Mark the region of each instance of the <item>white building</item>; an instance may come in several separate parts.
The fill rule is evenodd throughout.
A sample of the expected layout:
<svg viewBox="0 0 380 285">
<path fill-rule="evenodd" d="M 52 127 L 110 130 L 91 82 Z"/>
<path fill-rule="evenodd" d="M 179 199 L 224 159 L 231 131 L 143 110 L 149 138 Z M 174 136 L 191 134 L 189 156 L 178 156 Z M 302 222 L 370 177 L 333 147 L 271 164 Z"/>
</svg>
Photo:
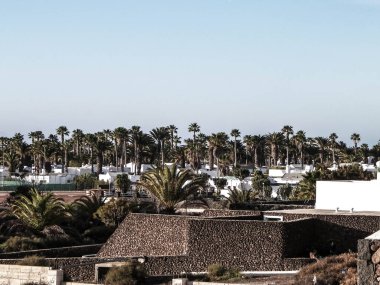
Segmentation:
<svg viewBox="0 0 380 285">
<path fill-rule="evenodd" d="M 338 211 L 342 210 L 347 211 L 380 211 L 380 207 L 379 203 L 380 199 L 380 174 L 379 172 L 377 180 L 367 181 L 317 181 L 316 188 L 316 203 L 315 208 L 318 209 L 334 210 Z"/>
</svg>

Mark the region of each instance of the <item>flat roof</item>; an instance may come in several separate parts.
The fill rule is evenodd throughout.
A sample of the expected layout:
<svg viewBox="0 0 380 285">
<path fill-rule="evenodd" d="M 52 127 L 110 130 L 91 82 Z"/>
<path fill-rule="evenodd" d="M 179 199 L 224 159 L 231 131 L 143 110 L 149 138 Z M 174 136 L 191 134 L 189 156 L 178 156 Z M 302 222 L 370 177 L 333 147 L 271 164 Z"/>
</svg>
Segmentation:
<svg viewBox="0 0 380 285">
<path fill-rule="evenodd" d="M 311 209 L 310 209 L 290 209 L 286 210 L 276 210 L 264 211 L 264 215 L 266 213 L 278 213 L 291 214 L 312 215 L 344 215 L 363 216 L 379 216 L 380 218 L 380 211 L 355 211 L 351 212 L 346 210 L 340 210 L 337 212 L 334 210 Z"/>
</svg>

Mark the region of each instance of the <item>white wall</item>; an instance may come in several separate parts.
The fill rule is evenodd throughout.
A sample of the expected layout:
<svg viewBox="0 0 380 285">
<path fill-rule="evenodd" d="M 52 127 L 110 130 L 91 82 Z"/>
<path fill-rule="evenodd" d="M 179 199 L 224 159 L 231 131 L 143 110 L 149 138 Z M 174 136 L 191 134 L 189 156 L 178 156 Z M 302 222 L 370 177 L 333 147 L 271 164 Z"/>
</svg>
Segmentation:
<svg viewBox="0 0 380 285">
<path fill-rule="evenodd" d="M 316 202 L 315 209 L 323 209 L 336 210 L 337 207 L 340 210 L 351 210 L 352 208 L 356 211 L 380 211 L 380 207 L 379 203 L 380 199 L 380 181 L 376 180 L 370 181 L 317 181 L 316 188 Z"/>
<path fill-rule="evenodd" d="M 26 283 L 32 283 L 39 284 L 42 282 L 53 285 L 60 285 L 63 279 L 63 274 L 62 270 L 52 270 L 48 267 L 29 266 L 9 265 L 0 265 L 0 284 L 19 285 Z"/>
</svg>

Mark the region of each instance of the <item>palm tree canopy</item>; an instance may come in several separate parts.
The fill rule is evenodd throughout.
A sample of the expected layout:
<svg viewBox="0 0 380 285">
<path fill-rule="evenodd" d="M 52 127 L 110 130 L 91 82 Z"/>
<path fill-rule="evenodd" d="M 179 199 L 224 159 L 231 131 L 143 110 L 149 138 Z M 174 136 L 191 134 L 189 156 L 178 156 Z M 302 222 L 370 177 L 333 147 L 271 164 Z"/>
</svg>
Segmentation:
<svg viewBox="0 0 380 285">
<path fill-rule="evenodd" d="M 11 208 L 12 214 L 17 218 L 25 225 L 35 230 L 41 231 L 47 226 L 59 224 L 65 217 L 66 212 L 63 200 L 58 198 L 54 197 L 53 193 L 48 193 L 41 195 L 36 189 L 32 189 L 30 197 L 24 196 L 20 196 L 20 198 L 14 202 Z"/>
<path fill-rule="evenodd" d="M 206 184 L 206 181 L 204 177 L 195 175 L 193 171 L 189 169 L 184 169 L 178 170 L 176 164 L 174 164 L 170 167 L 165 165 L 162 167 L 157 167 L 143 174 L 139 183 L 138 184 L 158 200 L 161 205 L 169 212 L 173 212 L 179 202 L 186 200 L 189 196 L 194 195 L 199 191 L 203 190 Z"/>
</svg>

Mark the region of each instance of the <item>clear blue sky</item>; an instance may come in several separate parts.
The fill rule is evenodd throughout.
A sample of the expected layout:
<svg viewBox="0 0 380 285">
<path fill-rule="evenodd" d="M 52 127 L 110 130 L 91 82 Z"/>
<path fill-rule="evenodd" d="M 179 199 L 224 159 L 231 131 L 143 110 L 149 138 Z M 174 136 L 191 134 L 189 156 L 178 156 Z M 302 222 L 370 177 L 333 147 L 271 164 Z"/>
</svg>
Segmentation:
<svg viewBox="0 0 380 285">
<path fill-rule="evenodd" d="M 53 133 L 58 126 L 65 125 L 70 129 L 80 128 L 87 132 L 139 125 L 146 131 L 158 126 L 173 124 L 177 126 L 182 137 L 188 137 L 187 126 L 196 121 L 204 133 L 223 131 L 229 133 L 232 128 L 238 128 L 243 134 L 264 134 L 279 130 L 285 125 L 292 125 L 295 131 L 302 129 L 309 136 L 326 136 L 335 131 L 341 139 L 351 146 L 350 135 L 354 132 L 360 133 L 363 143 L 376 144 L 380 138 L 379 126 L 380 86 L 380 0 L 145 0 L 126 1 L 80 0 L 50 1 L 44 0 L 0 0 L 0 111 L 2 118 L 0 136 L 12 136 L 16 131 L 27 135 L 29 131 L 41 130 L 46 134 Z"/>
</svg>

